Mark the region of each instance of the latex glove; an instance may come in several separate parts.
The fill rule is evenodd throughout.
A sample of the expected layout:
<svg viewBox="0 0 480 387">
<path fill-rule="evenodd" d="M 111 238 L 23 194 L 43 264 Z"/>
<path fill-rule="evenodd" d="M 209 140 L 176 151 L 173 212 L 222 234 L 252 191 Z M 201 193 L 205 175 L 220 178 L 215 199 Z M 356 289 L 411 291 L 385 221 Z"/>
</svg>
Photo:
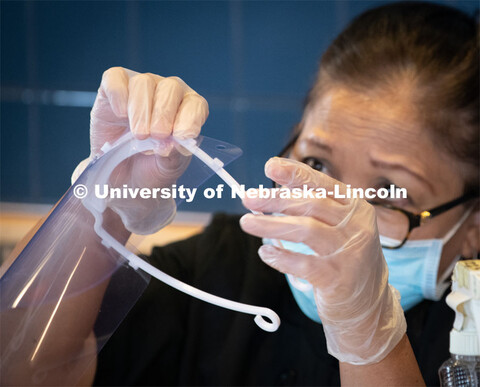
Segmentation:
<svg viewBox="0 0 480 387">
<path fill-rule="evenodd" d="M 161 146 L 156 150 L 154 155 L 138 154 L 126 160 L 116 168 L 111 177 L 111 185 L 119 187 L 126 183 L 129 187 L 167 187 L 174 183 L 188 165 L 190 156 L 172 140 L 172 136 L 181 139 L 197 137 L 208 116 L 208 105 L 205 99 L 198 94 L 178 77 L 165 78 L 151 73 L 142 74 L 120 67 L 114 67 L 104 72 L 95 102 L 91 112 L 90 139 L 91 150 L 90 157 L 79 164 L 72 176 L 72 184 L 88 164 L 92 158 L 101 154 L 101 147 L 107 142 L 112 143 L 130 129 L 137 139 L 144 139 L 150 136 L 161 140 Z M 138 234 L 147 234 L 155 232 L 172 220 L 176 209 L 174 200 L 114 199 L 108 201 L 108 206 L 120 215 L 127 229 Z"/>
<path fill-rule="evenodd" d="M 243 203 L 249 209 L 263 212 L 282 213 L 287 216 L 275 216 L 247 214 L 242 217 L 241 224 L 244 231 L 260 237 L 281 239 L 306 244 L 316 252 L 316 256 L 300 254 L 270 245 L 263 245 L 258 252 L 263 262 L 284 273 L 288 273 L 308 281 L 313 285 L 317 309 L 323 325 L 329 353 L 341 361 L 356 364 L 367 364 L 380 361 L 396 346 L 406 332 L 406 323 L 399 299 L 399 293 L 388 284 L 388 268 L 383 256 L 377 229 L 375 211 L 371 205 L 360 199 L 274 199 L 244 198 Z M 345 192 L 345 185 L 299 162 L 287 159 L 273 158 L 268 161 L 265 167 L 266 175 L 279 184 L 290 188 L 307 186 L 316 188 L 322 187 L 332 192 L 336 183 L 340 186 L 340 192 Z"/>
</svg>

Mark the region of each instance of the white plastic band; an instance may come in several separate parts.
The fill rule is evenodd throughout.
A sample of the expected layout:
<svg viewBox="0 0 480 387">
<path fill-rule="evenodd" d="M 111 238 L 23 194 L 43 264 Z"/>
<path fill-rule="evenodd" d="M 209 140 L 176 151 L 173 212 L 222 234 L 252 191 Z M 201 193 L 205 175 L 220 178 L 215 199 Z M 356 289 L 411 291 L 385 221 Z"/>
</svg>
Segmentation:
<svg viewBox="0 0 480 387">
<path fill-rule="evenodd" d="M 189 139 L 187 140 L 175 140 L 181 145 L 197 157 L 214 171 L 231 189 L 240 192 L 240 184 L 223 168 L 223 164 L 220 168 L 216 169 L 215 159 L 213 159 L 206 153 L 197 146 L 194 139 Z M 297 278 L 290 274 L 287 274 L 292 286 L 301 291 L 308 291 L 313 288 L 310 283 L 301 281 Z M 282 243 L 278 240 L 273 238 L 272 242 L 275 247 L 283 248 Z M 262 215 L 262 212 L 255 211 L 251 211 L 252 213 Z"/>
<path fill-rule="evenodd" d="M 209 303 L 235 311 L 255 315 L 254 322 L 262 329 L 269 332 L 273 332 L 277 330 L 280 324 L 280 317 L 271 309 L 236 302 L 207 293 L 180 281 L 159 270 L 131 252 L 103 228 L 103 213 L 106 207 L 105 200 L 96 198 L 93 194 L 82 199 L 83 206 L 91 212 L 95 219 L 94 230 L 107 248 L 112 248 L 127 260 L 132 268 L 142 270 L 154 277 L 178 290 Z M 98 184 L 106 183 L 116 166 L 125 159 L 137 153 L 155 149 L 157 141 L 150 138 L 143 140 L 136 140 L 130 132 L 123 136 L 113 144 L 105 144 L 102 148 L 105 153 L 102 157 L 108 158 L 103 167 L 96 175 L 90 175 L 88 179 Z M 213 159 L 198 147 L 194 139 L 176 141 L 183 146 L 202 161 L 223 179 L 230 187 L 232 182 L 238 186 L 237 182 L 223 169 L 223 163 L 218 159 Z"/>
</svg>

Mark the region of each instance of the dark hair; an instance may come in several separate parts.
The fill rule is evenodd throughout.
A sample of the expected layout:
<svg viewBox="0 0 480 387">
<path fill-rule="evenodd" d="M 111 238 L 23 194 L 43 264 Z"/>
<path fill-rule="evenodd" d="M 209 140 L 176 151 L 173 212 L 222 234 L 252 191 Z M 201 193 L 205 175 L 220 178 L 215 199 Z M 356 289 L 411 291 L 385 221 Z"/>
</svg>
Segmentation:
<svg viewBox="0 0 480 387">
<path fill-rule="evenodd" d="M 361 93 L 378 90 L 394 91 L 399 82 L 407 76 L 413 81 L 415 104 L 420 122 L 431 132 L 433 141 L 465 164 L 466 180 L 465 190 L 479 195 L 479 141 L 479 56 L 477 23 L 475 19 L 454 8 L 431 3 L 415 2 L 403 2 L 382 6 L 368 11 L 355 18 L 347 28 L 337 37 L 324 54 L 321 60 L 317 81 L 307 97 L 306 108 L 331 86 L 340 85 Z"/>
</svg>

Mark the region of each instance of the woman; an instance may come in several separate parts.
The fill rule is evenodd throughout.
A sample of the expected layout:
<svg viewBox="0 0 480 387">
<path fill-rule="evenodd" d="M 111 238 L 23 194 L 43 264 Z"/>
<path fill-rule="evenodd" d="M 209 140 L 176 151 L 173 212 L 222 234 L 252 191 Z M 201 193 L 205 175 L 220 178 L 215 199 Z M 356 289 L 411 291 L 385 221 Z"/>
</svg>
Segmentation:
<svg viewBox="0 0 480 387">
<path fill-rule="evenodd" d="M 105 385 L 133 384 L 202 385 L 330 385 L 344 383 L 418 384 L 422 381 L 412 348 L 426 384 L 438 384 L 437 369 L 448 356 L 448 333 L 452 325 L 452 315 L 441 298 L 446 288 L 443 284 L 459 254 L 469 258 L 479 251 L 478 169 L 479 165 L 478 94 L 478 51 L 476 23 L 458 11 L 433 4 L 409 3 L 379 7 L 358 17 L 332 44 L 322 58 L 317 80 L 310 93 L 301 122 L 286 153 L 290 159 L 273 158 L 265 165 L 265 174 L 281 186 L 338 187 L 402 187 L 408 190 L 408 199 L 369 202 L 359 199 L 244 199 L 244 205 L 251 209 L 285 216 L 249 215 L 240 218 L 219 214 L 202 234 L 172 245 L 153 250 L 150 260 L 164 271 L 206 291 L 243 302 L 268 306 L 281 315 L 282 325 L 276 334 L 260 332 L 248 317 L 222 310 L 191 299 L 155 280 L 99 355 L 94 383 Z M 92 155 L 97 155 L 102 144 L 120 136 L 127 122 L 137 138 L 197 137 L 209 111 L 205 101 L 180 80 L 115 68 L 105 72 L 92 113 L 91 137 Z M 175 157 L 175 150 L 166 145 L 163 159 L 142 155 L 118 170 L 117 178 L 124 184 L 131 176 L 153 185 L 178 166 L 167 161 Z M 111 203 L 111 208 L 120 216 L 129 230 L 150 231 L 165 221 L 165 213 Z M 278 271 L 309 280 L 314 289 L 301 292 Z M 270 238 L 285 240 L 284 250 L 269 244 Z"/>
<path fill-rule="evenodd" d="M 280 239 L 296 243 L 284 245 L 290 250 L 282 250 L 240 232 L 236 218 L 219 215 L 203 234 L 168 247 L 154 249 L 151 257 L 162 269 L 210 292 L 271 307 L 283 317 L 279 333 L 269 336 L 254 330 L 243 317 L 217 311 L 155 283 L 150 291 L 130 315 L 99 359 L 97 383 L 109 382 L 115 364 L 127 364 L 122 351 L 126 339 L 140 357 L 138 366 L 130 365 L 113 383 L 220 384 L 338 384 L 337 361 L 328 355 L 320 327 L 299 313 L 291 296 L 290 289 L 302 311 L 316 321 L 322 320 L 330 353 L 347 362 L 362 364 L 362 359 L 385 360 L 374 356 L 405 345 L 402 331 L 377 339 L 389 322 L 398 327 L 402 324 L 389 288 L 379 284 L 385 276 L 375 223 L 375 212 L 385 257 L 389 263 L 391 283 L 399 289 L 406 315 L 409 336 L 426 384 L 438 384 L 437 368 L 448 355 L 448 333 L 452 325 L 452 316 L 441 297 L 446 289 L 443 281 L 449 276 L 457 256 L 471 257 L 479 251 L 478 174 L 478 51 L 476 23 L 456 10 L 432 4 L 407 3 L 379 7 L 358 17 L 332 44 L 322 58 L 317 80 L 309 95 L 303 118 L 285 155 L 307 165 L 274 158 L 266 164 L 266 174 L 280 185 L 327 187 L 339 181 L 354 187 L 390 187 L 390 183 L 408 190 L 408 199 L 356 203 L 333 199 L 311 200 L 244 199 L 247 209 L 287 215 L 282 217 L 246 215 L 240 221 L 243 230 L 258 237 Z M 261 259 L 279 271 L 307 279 L 316 287 L 314 301 L 258 261 L 255 253 L 258 247 Z M 149 309 L 166 316 L 154 322 L 140 344 L 135 329 Z M 346 371 L 342 362 L 342 382 L 359 381 L 357 371 L 366 366 L 350 366 Z M 417 214 L 430 209 L 431 219 L 421 219 L 421 225 L 410 223 L 406 213 Z M 410 369 L 411 363 L 397 362 L 386 369 Z M 228 284 L 215 282 L 217 277 L 228 279 Z M 168 293 L 164 300 L 158 299 L 157 292 Z M 137 378 L 127 379 L 133 368 Z M 179 303 L 174 308 L 170 305 L 173 298 Z M 155 124 L 149 133 L 155 135 Z M 359 352 L 363 356 L 347 356 Z M 377 372 L 372 364 L 369 372 Z M 341 282 L 346 288 L 336 287 Z"/>
</svg>

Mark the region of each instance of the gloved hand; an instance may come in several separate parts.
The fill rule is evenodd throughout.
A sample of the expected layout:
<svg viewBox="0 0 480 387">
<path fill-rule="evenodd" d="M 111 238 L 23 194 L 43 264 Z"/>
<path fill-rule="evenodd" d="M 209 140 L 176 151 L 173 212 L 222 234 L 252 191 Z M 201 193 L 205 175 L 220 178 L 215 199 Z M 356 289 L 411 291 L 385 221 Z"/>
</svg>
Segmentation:
<svg viewBox="0 0 480 387">
<path fill-rule="evenodd" d="M 317 308 L 327 340 L 328 351 L 340 361 L 355 364 L 367 364 L 380 361 L 396 346 L 406 332 L 406 323 L 399 299 L 399 293 L 388 284 L 388 269 L 382 253 L 376 223 L 375 211 L 371 205 L 360 199 L 274 199 L 246 198 L 242 201 L 247 208 L 261 212 L 282 213 L 287 216 L 275 216 L 247 214 L 242 217 L 241 224 L 244 231 L 260 237 L 279 239 L 306 244 L 316 252 L 316 256 L 300 254 L 270 245 L 263 245 L 259 250 L 259 255 L 264 262 L 278 270 L 309 281 L 313 285 Z M 290 188 L 307 186 L 315 188 L 322 187 L 333 192 L 335 183 L 339 185 L 339 191 L 344 193 L 346 187 L 341 183 L 299 162 L 287 159 L 273 158 L 266 163 L 265 170 L 267 176 L 282 186 Z"/>
<path fill-rule="evenodd" d="M 201 128 L 208 116 L 208 105 L 205 99 L 198 94 L 179 78 L 175 77 L 164 78 L 151 73 L 141 74 L 116 66 L 105 71 L 91 114 L 90 134 L 91 156 L 79 164 L 72 176 L 72 184 L 83 171 L 94 156 L 100 155 L 102 146 L 107 142 L 112 143 L 130 129 L 137 139 L 144 139 L 150 137 L 161 140 L 160 145 L 153 155 L 137 154 L 121 163 L 112 174 L 110 181 L 113 187 L 122 187 L 124 183 L 129 187 L 169 187 L 182 174 L 188 165 L 191 155 L 172 141 L 172 136 L 181 139 L 198 137 Z M 127 229 L 138 234 L 147 234 L 155 232 L 172 220 L 176 208 L 173 200 L 109 199 L 108 206 L 118 213 Z"/>
</svg>

